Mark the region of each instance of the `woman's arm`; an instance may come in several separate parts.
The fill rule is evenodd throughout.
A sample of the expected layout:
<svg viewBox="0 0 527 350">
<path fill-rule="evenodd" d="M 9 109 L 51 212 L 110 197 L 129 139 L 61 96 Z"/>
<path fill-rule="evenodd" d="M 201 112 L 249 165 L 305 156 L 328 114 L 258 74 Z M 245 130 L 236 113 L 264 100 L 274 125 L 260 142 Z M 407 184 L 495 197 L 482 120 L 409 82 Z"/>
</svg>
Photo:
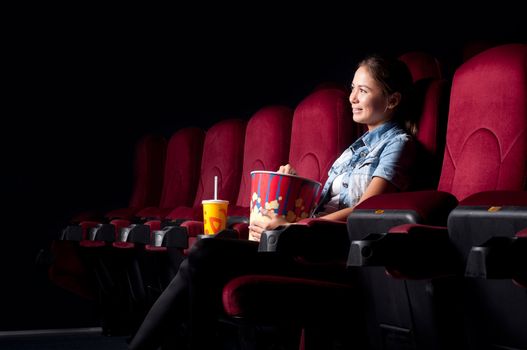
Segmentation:
<svg viewBox="0 0 527 350">
<path fill-rule="evenodd" d="M 380 177 L 374 177 L 370 183 L 367 187 L 365 191 L 356 205 L 369 198 L 376 195 L 385 193 L 396 192 L 397 188 L 391 183 L 385 179 Z M 345 221 L 348 215 L 353 211 L 354 207 L 348 207 L 329 214 L 320 217 L 321 219 L 330 220 L 336 220 Z"/>
</svg>

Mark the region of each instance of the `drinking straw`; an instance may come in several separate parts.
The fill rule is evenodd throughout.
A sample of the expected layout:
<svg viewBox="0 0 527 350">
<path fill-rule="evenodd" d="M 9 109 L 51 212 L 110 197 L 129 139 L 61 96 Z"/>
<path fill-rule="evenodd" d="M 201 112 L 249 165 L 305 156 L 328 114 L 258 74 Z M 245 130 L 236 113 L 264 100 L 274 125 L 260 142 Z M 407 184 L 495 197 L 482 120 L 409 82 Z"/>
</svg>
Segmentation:
<svg viewBox="0 0 527 350">
<path fill-rule="evenodd" d="M 217 200 L 217 183 L 218 177 L 216 176 L 214 176 L 214 200 Z"/>
</svg>

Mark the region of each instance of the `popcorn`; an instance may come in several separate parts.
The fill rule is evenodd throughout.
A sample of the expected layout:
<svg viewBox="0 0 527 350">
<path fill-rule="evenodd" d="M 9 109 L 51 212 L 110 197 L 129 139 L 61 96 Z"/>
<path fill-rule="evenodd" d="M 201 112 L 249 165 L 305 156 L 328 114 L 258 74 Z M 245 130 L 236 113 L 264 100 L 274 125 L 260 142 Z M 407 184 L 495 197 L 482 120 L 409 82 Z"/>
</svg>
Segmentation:
<svg viewBox="0 0 527 350">
<path fill-rule="evenodd" d="M 297 176 L 266 171 L 252 171 L 251 177 L 250 223 L 254 220 L 263 221 L 268 221 L 273 214 L 283 217 L 289 222 L 295 222 L 309 217 L 316 206 L 321 192 L 321 184 L 317 182 Z M 263 212 L 268 215 L 263 215 Z"/>
</svg>

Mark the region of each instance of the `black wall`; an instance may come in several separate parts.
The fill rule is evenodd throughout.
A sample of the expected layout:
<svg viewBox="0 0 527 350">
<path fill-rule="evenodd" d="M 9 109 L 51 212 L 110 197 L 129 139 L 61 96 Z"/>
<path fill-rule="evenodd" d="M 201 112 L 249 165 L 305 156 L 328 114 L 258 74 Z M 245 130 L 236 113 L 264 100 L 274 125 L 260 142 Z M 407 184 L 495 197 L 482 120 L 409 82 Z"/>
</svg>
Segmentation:
<svg viewBox="0 0 527 350">
<path fill-rule="evenodd" d="M 0 298 L 0 330 L 85 326 L 94 324 L 96 317 L 92 305 L 50 284 L 46 276 L 46 267 L 35 263 L 38 252 L 49 245 L 74 212 L 94 208 L 105 210 L 125 206 L 130 195 L 133 145 L 145 132 L 157 132 L 168 137 L 178 128 L 192 125 L 206 128 L 221 119 L 235 117 L 248 119 L 258 108 L 268 104 L 280 103 L 294 107 L 316 84 L 326 81 L 350 83 L 356 61 L 369 52 L 382 52 L 397 55 L 410 50 L 425 50 L 442 59 L 448 76 L 461 63 L 463 46 L 476 40 L 499 43 L 525 41 L 525 29 L 518 11 L 509 8 L 478 14 L 472 11 L 461 13 L 455 8 L 447 8 L 433 16 L 380 11 L 384 5 L 291 9 L 277 8 L 241 9 L 211 8 L 203 4 L 200 9 L 127 9 L 36 8 L 18 10 L 10 23 L 4 50 L 5 111 L 2 117 L 0 197 L 3 202 L 2 241 L 0 248 L 2 279 Z"/>
</svg>

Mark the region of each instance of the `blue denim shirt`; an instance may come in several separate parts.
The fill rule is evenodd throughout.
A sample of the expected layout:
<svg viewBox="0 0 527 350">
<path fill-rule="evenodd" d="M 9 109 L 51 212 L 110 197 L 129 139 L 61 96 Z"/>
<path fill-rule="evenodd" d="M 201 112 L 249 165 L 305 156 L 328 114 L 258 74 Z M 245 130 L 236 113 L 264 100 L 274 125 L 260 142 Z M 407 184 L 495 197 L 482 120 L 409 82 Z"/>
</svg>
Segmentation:
<svg viewBox="0 0 527 350">
<path fill-rule="evenodd" d="M 337 176 L 344 174 L 339 199 L 339 209 L 354 206 L 360 199 L 373 177 L 378 176 L 384 178 L 400 190 L 405 190 L 410 184 L 412 169 L 415 158 L 415 145 L 412 138 L 395 121 L 389 121 L 364 134 L 349 147 L 342 154 L 334 163 L 328 173 L 328 178 L 323 188 L 319 204 L 315 212 L 323 211 L 325 205 L 331 198 L 331 187 L 334 180 Z"/>
</svg>

